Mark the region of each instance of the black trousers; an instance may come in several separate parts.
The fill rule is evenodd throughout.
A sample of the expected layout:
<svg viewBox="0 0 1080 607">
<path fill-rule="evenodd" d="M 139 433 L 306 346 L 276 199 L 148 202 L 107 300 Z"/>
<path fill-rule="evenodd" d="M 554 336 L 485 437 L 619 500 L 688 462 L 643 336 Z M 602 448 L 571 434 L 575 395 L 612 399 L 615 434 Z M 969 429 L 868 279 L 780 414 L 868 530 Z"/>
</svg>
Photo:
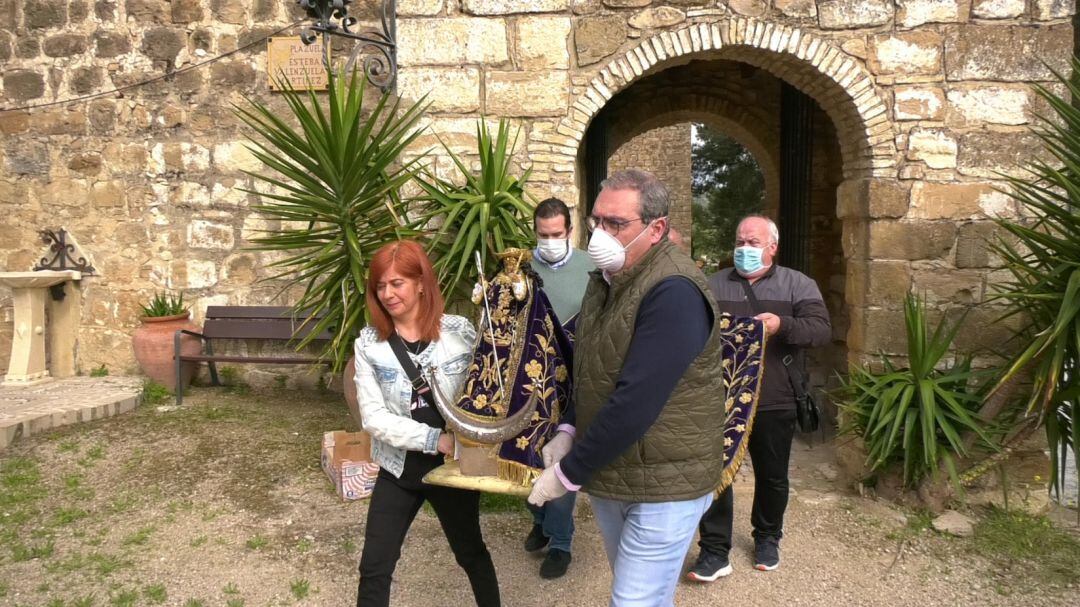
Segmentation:
<svg viewBox="0 0 1080 607">
<path fill-rule="evenodd" d="M 374 487 L 368 512 L 363 549 L 359 567 L 360 577 L 357 599 L 357 607 L 387 607 L 390 603 L 390 585 L 407 531 L 425 500 L 433 507 L 457 561 L 467 575 L 478 607 L 498 607 L 500 603 L 499 589 L 492 558 L 484 542 L 479 522 L 479 492 L 422 484 L 417 476 L 413 480 L 399 479 L 381 469 Z M 428 565 L 433 569 L 443 565 L 427 558 Z"/>
<path fill-rule="evenodd" d="M 789 487 L 788 471 L 791 447 L 796 423 L 795 410 L 759 411 L 754 422 L 748 448 L 754 470 L 755 484 L 751 519 L 754 539 L 769 537 L 782 538 L 783 518 L 788 501 Z M 733 487 L 728 487 L 703 515 L 699 524 L 701 550 L 725 556 L 731 549 L 734 506 Z"/>
</svg>

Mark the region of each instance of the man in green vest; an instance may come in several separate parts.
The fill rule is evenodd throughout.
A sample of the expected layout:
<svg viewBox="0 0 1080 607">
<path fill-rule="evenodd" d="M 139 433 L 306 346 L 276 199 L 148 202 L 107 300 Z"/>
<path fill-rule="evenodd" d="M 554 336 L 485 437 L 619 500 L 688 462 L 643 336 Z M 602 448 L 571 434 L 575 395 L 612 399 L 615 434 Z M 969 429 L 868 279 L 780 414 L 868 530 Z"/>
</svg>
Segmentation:
<svg viewBox="0 0 1080 607">
<path fill-rule="evenodd" d="M 721 482 L 725 414 L 717 395 L 723 393 L 719 324 L 705 278 L 690 257 L 667 239 L 669 202 L 668 190 L 652 175 L 641 170 L 618 171 L 605 180 L 588 221 L 591 234 L 588 254 L 599 270 L 591 273 L 576 327 L 573 402 L 558 433 L 543 449 L 547 467 L 535 483 L 528 501 L 536 506 L 582 488 L 588 492 L 613 573 L 611 606 L 672 605 L 675 589 L 698 520 L 712 502 L 712 492 Z"/>
<path fill-rule="evenodd" d="M 543 288 L 561 324 L 571 332 L 578 315 L 590 272 L 596 269 L 585 252 L 574 248 L 571 243 L 572 225 L 569 208 L 559 198 L 549 198 L 539 203 L 534 211 L 534 229 L 538 243 L 531 265 L 543 281 Z M 571 561 L 571 546 L 574 529 L 573 513 L 576 500 L 576 492 L 569 492 L 562 497 L 552 500 L 541 507 L 530 507 L 535 522 L 524 543 L 526 552 L 536 552 L 547 546 L 548 550 L 540 569 L 540 576 L 545 579 L 554 579 L 564 575 Z"/>
</svg>

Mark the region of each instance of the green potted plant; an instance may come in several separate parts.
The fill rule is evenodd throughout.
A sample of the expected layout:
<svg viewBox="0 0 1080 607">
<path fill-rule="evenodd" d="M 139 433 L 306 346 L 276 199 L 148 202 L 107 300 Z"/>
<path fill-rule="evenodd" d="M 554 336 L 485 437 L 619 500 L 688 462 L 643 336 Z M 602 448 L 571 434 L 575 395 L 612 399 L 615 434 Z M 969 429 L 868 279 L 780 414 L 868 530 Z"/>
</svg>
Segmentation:
<svg viewBox="0 0 1080 607">
<path fill-rule="evenodd" d="M 199 328 L 190 323 L 190 311 L 184 302 L 183 295 L 174 296 L 167 293 L 155 293 L 154 297 L 146 304 L 141 306 L 140 327 L 134 332 L 132 343 L 135 357 L 143 373 L 153 380 L 173 390 L 183 390 L 190 382 L 196 370 L 195 365 L 187 365 L 182 375 L 182 385 L 177 386 L 174 365 L 174 334 L 180 329 L 195 330 Z M 184 334 L 181 339 L 181 349 L 184 354 L 199 354 L 201 347 L 198 338 Z"/>
</svg>

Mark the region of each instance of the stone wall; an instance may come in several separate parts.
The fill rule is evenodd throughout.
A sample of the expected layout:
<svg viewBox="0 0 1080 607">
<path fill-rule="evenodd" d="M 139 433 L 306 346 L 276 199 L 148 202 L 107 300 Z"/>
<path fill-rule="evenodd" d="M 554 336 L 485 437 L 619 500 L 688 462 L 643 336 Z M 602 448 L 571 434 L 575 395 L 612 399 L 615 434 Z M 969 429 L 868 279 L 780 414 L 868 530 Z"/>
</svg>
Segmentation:
<svg viewBox="0 0 1080 607">
<path fill-rule="evenodd" d="M 835 133 L 834 166 L 844 180 L 837 190 L 822 189 L 819 219 L 839 215 L 842 262 L 829 262 L 845 276 L 843 299 L 851 323 L 845 340 L 853 354 L 899 350 L 900 296 L 913 288 L 943 309 L 981 302 L 996 273 L 983 239 L 994 230 L 989 218 L 1018 212 L 1008 198 L 996 192 L 996 170 L 1017 174 L 1015 164 L 1037 152 L 1027 126 L 1041 106 L 1028 85 L 1053 82 L 1051 68 L 1065 70 L 1072 47 L 1073 0 L 668 0 L 399 0 L 399 93 L 411 100 L 427 93 L 432 104 L 426 123 L 462 152 L 470 149 L 476 116 L 509 117 L 523 130 L 515 166 L 533 169 L 532 193 L 581 202 L 580 143 L 593 117 L 616 95 L 645 77 L 700 60 L 750 65 L 796 86 L 819 102 Z M 37 251 L 35 228 L 65 225 L 94 257 L 102 276 L 86 281 L 79 359 L 83 370 L 105 363 L 116 370 L 130 368 L 129 340 L 139 300 L 161 288 L 183 289 L 201 308 L 211 302 L 264 303 L 275 290 L 257 280 L 267 275 L 267 258 L 243 249 L 252 231 L 261 227 L 243 168 L 255 168 L 229 106 L 249 95 L 267 99 L 263 43 L 195 71 L 182 68 L 258 40 L 295 20 L 294 3 L 277 0 L 0 0 L 0 107 L 61 101 L 168 74 L 155 84 L 89 101 L 0 114 L 0 213 L 0 269 L 24 269 Z M 1007 329 L 989 322 L 995 311 L 976 309 L 960 342 L 965 347 L 996 346 Z M 434 136 L 425 136 L 416 149 L 433 146 Z"/>
<path fill-rule="evenodd" d="M 83 304 L 77 359 L 82 372 L 105 364 L 113 373 L 134 372 L 129 335 L 137 325 L 139 305 L 158 290 L 182 291 L 199 315 L 211 303 L 268 303 L 281 285 L 257 282 L 270 274 L 267 256 L 244 250 L 255 230 L 268 227 L 250 208 L 257 198 L 242 191 L 255 185 L 243 172 L 260 166 L 246 149 L 242 130 L 230 107 L 244 102 L 245 95 L 268 101 L 264 43 L 256 42 L 297 19 L 292 4 L 275 0 L 130 0 L 124 1 L 0 0 L 0 64 L 4 65 L 0 107 L 46 104 L 113 89 L 162 75 L 172 75 L 153 84 L 82 102 L 0 113 L 0 211 L 6 219 L 0 227 L 0 269 L 28 270 L 42 252 L 36 229 L 65 227 L 80 243 L 100 275 L 82 280 Z M 1 292 L 0 368 L 7 368 L 10 298 Z M 257 43 L 209 66 L 186 71 L 191 65 L 253 43 Z"/>
<path fill-rule="evenodd" d="M 679 230 L 686 242 L 690 243 L 691 231 L 691 123 L 682 123 L 650 130 L 625 142 L 610 155 L 608 162 L 609 173 L 625 169 L 640 169 L 652 172 L 668 187 L 671 198 L 670 215 L 671 225 Z"/>
<path fill-rule="evenodd" d="M 990 217 L 1017 213 L 1008 198 L 995 192 L 994 171 L 1016 172 L 1015 163 L 1037 151 L 1027 128 L 1039 106 L 1028 85 L 1053 81 L 1050 72 L 1034 57 L 1042 57 L 1062 70 L 1072 49 L 1072 2 L 1039 1 L 1023 3 L 913 0 L 899 4 L 882 0 L 679 2 L 588 0 L 538 3 L 448 3 L 415 22 L 424 39 L 439 39 L 441 30 L 459 22 L 500 24 L 507 29 L 505 60 L 476 59 L 476 107 L 490 114 L 490 101 L 498 99 L 497 111 L 520 117 L 529 129 L 528 161 L 538 176 L 534 188 L 579 201 L 581 178 L 576 156 L 592 117 L 624 91 L 651 76 L 702 61 L 726 61 L 757 67 L 798 87 L 819 102 L 835 133 L 834 156 L 821 158 L 844 180 L 839 190 L 815 188 L 815 222 L 828 239 L 817 258 L 830 267 L 819 272 L 833 298 L 841 293 L 846 341 L 855 358 L 880 350 L 901 353 L 899 293 L 928 291 L 941 309 L 983 301 L 993 266 L 982 239 L 991 229 Z M 558 61 L 538 67 L 521 52 L 534 46 L 537 29 L 556 48 Z M 493 95 L 490 84 L 510 81 L 543 84 L 539 89 L 519 88 L 518 104 L 509 106 Z M 403 69 L 421 71 L 429 83 L 459 69 L 427 56 Z M 1000 340 L 1000 326 L 970 331 L 959 339 L 962 347 L 976 347 Z M 568 61 L 550 33 L 567 31 Z M 557 99 L 566 66 L 571 94 Z M 681 96 L 667 94 L 657 102 L 679 101 Z M 539 22 L 548 23 L 543 29 L 522 26 Z M 743 128 L 758 126 L 745 118 Z"/>
</svg>

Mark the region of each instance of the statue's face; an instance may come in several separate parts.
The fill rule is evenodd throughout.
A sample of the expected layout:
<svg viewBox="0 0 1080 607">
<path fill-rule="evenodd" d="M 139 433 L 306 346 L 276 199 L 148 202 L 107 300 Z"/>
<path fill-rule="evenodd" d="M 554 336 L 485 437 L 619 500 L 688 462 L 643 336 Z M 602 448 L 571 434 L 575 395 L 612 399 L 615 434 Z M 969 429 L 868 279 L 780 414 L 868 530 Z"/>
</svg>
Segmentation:
<svg viewBox="0 0 1080 607">
<path fill-rule="evenodd" d="M 406 277 L 399 273 L 395 267 L 391 266 L 376 284 L 377 296 L 380 302 L 390 317 L 396 322 L 406 321 L 415 318 L 419 311 L 420 295 L 420 279 Z"/>
</svg>

